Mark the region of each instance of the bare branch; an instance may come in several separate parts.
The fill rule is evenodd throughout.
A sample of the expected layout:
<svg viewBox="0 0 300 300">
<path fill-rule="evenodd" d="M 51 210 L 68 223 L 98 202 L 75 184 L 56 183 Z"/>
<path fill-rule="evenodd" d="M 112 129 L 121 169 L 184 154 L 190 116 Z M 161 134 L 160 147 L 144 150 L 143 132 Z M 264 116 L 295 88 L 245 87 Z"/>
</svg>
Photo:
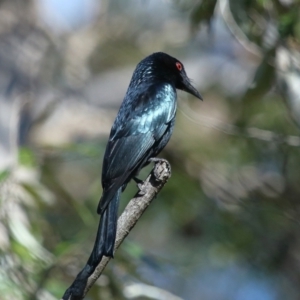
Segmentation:
<svg viewBox="0 0 300 300">
<path fill-rule="evenodd" d="M 300 136 L 294 135 L 285 135 L 268 130 L 261 129 L 255 127 L 241 128 L 235 125 L 226 123 L 215 119 L 195 114 L 187 105 L 182 103 L 181 106 L 185 109 L 178 109 L 182 114 L 191 121 L 196 124 L 217 130 L 228 135 L 238 136 L 244 138 L 254 139 L 266 142 L 274 142 L 278 144 L 284 144 L 293 147 L 300 147 Z"/>
<path fill-rule="evenodd" d="M 155 164 L 153 169 L 145 181 L 141 184 L 139 184 L 139 190 L 133 199 L 130 200 L 124 211 L 118 220 L 117 233 L 114 253 L 135 225 L 146 209 L 160 191 L 170 177 L 171 175 L 171 167 L 167 160 L 157 158 L 152 160 Z M 77 277 L 75 280 L 65 293 L 62 299 L 65 300 L 76 300 L 83 299 L 89 290 L 102 273 L 111 258 L 107 257 L 103 257 L 101 261 L 92 274 L 87 280 L 84 288 L 80 287 L 80 289 L 84 290 L 81 297 L 76 297 L 72 295 L 72 289 L 76 287 Z"/>
</svg>

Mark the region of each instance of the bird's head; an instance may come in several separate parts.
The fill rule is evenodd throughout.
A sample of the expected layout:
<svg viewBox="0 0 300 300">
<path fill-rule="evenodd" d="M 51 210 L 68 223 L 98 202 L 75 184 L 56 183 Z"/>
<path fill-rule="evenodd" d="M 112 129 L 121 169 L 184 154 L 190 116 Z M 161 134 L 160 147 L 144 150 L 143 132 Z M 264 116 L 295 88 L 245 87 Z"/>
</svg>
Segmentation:
<svg viewBox="0 0 300 300">
<path fill-rule="evenodd" d="M 180 61 L 173 57 L 165 53 L 161 52 L 157 52 L 149 56 L 145 59 L 151 64 L 151 68 L 153 73 L 158 76 L 162 79 L 169 81 L 174 84 L 176 88 L 182 90 L 191 94 L 201 100 L 204 100 L 200 94 L 197 90 L 191 83 L 191 81 L 186 74 L 185 69 L 183 65 Z"/>
</svg>

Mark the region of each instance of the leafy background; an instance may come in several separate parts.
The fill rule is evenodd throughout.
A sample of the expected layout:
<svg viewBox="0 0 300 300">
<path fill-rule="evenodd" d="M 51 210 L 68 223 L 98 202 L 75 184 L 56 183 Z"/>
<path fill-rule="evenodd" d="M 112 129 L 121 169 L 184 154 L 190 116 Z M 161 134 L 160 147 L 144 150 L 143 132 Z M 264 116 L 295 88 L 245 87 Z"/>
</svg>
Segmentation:
<svg viewBox="0 0 300 300">
<path fill-rule="evenodd" d="M 142 58 L 156 51 L 164 51 L 180 59 L 204 98 L 203 103 L 179 91 L 179 107 L 174 135 L 161 155 L 172 163 L 173 176 L 123 244 L 101 278 L 88 294 L 87 299 L 155 299 L 250 300 L 300 299 L 300 239 L 299 230 L 300 208 L 300 134 L 300 19 L 299 0 L 239 0 L 168 1 L 76 0 L 0 0 L 0 174 L 0 285 L 1 299 L 59 299 L 85 263 L 91 250 L 99 218 L 95 211 L 101 192 L 100 177 L 103 154 L 110 128 L 123 97 L 135 66 Z M 122 196 L 121 211 L 136 190 L 135 184 L 130 184 Z M 149 172 L 149 168 L 141 173 L 142 179 Z"/>
</svg>

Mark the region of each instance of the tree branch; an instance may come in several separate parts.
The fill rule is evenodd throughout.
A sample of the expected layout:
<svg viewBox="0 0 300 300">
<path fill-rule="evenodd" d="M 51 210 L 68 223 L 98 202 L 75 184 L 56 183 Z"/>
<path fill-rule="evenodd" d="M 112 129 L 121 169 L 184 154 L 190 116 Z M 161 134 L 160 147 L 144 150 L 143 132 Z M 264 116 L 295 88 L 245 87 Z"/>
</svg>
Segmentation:
<svg viewBox="0 0 300 300">
<path fill-rule="evenodd" d="M 256 44 L 250 41 L 246 35 L 239 26 L 235 20 L 230 9 L 230 4 L 228 0 L 218 0 L 219 8 L 222 17 L 229 30 L 239 43 L 243 46 L 245 50 L 259 58 L 262 59 L 262 54 L 263 52 L 261 48 Z"/>
<path fill-rule="evenodd" d="M 226 134 L 244 138 L 260 140 L 266 142 L 273 142 L 279 144 L 284 144 L 293 147 L 300 147 L 300 136 L 294 135 L 285 135 L 268 130 L 266 130 L 254 127 L 250 127 L 242 128 L 235 125 L 226 123 L 213 118 L 206 117 L 198 115 L 193 111 L 185 104 L 181 103 L 181 105 L 184 109 L 179 110 L 185 117 L 194 123 L 205 127 L 214 129 Z"/>
<path fill-rule="evenodd" d="M 139 189 L 134 198 L 130 200 L 124 211 L 118 220 L 116 240 L 114 252 L 115 252 L 135 225 L 146 209 L 163 187 L 171 175 L 171 167 L 168 161 L 164 159 L 156 158 L 151 160 L 156 164 L 145 181 L 138 185 Z M 107 257 L 103 257 L 95 270 L 87 280 L 86 284 L 83 288 L 84 290 L 81 298 L 72 296 L 72 288 L 76 287 L 77 279 L 75 279 L 71 286 L 66 291 L 62 299 L 63 300 L 76 300 L 83 299 L 89 290 L 102 273 L 111 258 Z"/>
</svg>

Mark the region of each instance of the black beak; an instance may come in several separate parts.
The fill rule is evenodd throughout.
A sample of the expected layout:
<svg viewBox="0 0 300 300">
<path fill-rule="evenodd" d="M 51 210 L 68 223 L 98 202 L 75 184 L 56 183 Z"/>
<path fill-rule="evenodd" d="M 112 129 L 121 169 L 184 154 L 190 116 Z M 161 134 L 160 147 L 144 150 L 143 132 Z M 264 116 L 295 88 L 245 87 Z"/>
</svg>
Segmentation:
<svg viewBox="0 0 300 300">
<path fill-rule="evenodd" d="M 186 75 L 181 77 L 183 77 L 182 86 L 182 88 L 181 89 L 189 93 L 194 96 L 203 101 L 203 99 L 202 97 L 195 87 L 194 88 L 190 81 L 188 77 Z"/>
<path fill-rule="evenodd" d="M 183 78 L 183 85 L 182 90 L 194 96 L 203 101 L 203 99 L 199 92 L 192 86 L 191 82 L 186 75 Z"/>
</svg>

